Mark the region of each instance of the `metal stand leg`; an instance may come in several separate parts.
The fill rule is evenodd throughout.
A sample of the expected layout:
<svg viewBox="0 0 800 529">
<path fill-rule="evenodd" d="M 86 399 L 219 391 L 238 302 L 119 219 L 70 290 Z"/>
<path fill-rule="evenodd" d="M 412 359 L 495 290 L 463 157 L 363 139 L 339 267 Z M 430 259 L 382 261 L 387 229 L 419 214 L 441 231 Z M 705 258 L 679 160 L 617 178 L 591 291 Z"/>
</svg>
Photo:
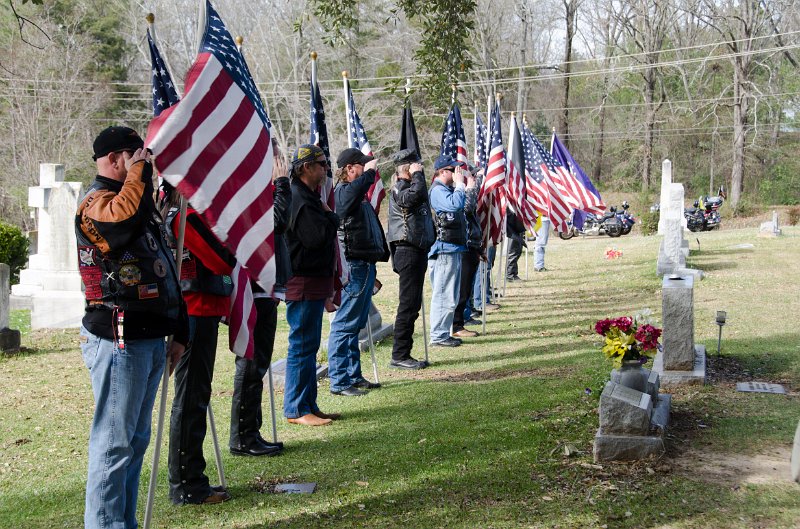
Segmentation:
<svg viewBox="0 0 800 529">
<path fill-rule="evenodd" d="M 375 383 L 379 383 L 378 372 L 376 358 L 373 341 L 373 337 L 370 318 L 368 317 L 367 325 L 369 345 L 371 355 L 373 370 L 374 377 L 375 379 Z"/>
<path fill-rule="evenodd" d="M 168 355 L 164 371 L 161 387 L 161 395 L 159 403 L 159 411 L 157 421 L 156 435 L 148 493 L 143 523 L 144 529 L 149 529 L 152 516 L 155 490 L 157 481 L 158 469 L 163 431 L 167 397 L 169 373 L 170 369 L 170 359 Z"/>
<path fill-rule="evenodd" d="M 423 297 L 421 305 L 421 312 L 423 332 L 423 341 L 424 345 L 425 357 L 424 361 L 427 366 L 429 363 L 428 342 L 428 338 L 426 319 L 425 301 L 424 290 L 423 291 Z"/>
<path fill-rule="evenodd" d="M 488 263 L 486 262 L 480 262 L 479 268 L 481 275 L 481 287 L 482 321 L 482 331 L 485 336 L 486 332 L 486 321 L 487 315 L 486 298 L 487 294 L 486 290 L 487 286 L 486 275 Z"/>
<path fill-rule="evenodd" d="M 270 404 L 272 424 L 273 442 L 277 444 L 278 442 L 276 420 L 275 402 L 274 393 L 274 388 L 272 371 L 271 366 L 268 370 L 268 384 L 269 388 Z"/>
<path fill-rule="evenodd" d="M 215 422 L 211 404 L 209 403 L 207 411 L 210 431 L 211 433 L 213 443 L 217 468 L 218 476 L 220 484 L 223 488 L 227 488 L 221 456 Z"/>
</svg>

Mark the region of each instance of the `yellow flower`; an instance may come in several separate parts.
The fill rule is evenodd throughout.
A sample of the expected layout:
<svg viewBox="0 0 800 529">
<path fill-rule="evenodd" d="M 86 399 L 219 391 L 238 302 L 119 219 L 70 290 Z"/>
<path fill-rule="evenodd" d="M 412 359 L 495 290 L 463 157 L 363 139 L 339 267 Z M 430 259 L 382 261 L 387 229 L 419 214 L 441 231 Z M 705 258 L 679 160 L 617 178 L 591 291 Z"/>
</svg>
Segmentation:
<svg viewBox="0 0 800 529">
<path fill-rule="evenodd" d="M 631 349 L 631 345 L 635 343 L 635 338 L 633 334 L 622 333 L 618 328 L 614 327 L 609 330 L 605 337 L 605 344 L 602 350 L 607 359 L 612 360 L 614 367 L 619 368 L 621 367 L 626 354 Z"/>
</svg>

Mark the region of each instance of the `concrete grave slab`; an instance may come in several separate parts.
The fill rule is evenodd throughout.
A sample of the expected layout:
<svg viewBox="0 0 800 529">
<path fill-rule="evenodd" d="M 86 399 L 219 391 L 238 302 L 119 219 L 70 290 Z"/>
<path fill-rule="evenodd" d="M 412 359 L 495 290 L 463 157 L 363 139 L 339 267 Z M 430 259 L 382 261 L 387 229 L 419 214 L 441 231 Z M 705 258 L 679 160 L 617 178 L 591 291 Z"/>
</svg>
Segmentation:
<svg viewBox="0 0 800 529">
<path fill-rule="evenodd" d="M 307 483 L 282 483 L 275 486 L 274 493 L 301 494 L 311 494 L 315 492 L 316 486 L 316 482 L 309 482 Z"/>
<path fill-rule="evenodd" d="M 649 394 L 640 392 L 613 382 L 607 382 L 600 399 L 600 430 L 606 434 L 639 435 L 644 435 L 648 433 L 653 405 L 652 400 Z"/>
<path fill-rule="evenodd" d="M 660 350 L 654 360 L 653 367 L 653 371 L 657 372 L 660 378 L 661 388 L 679 384 L 694 385 L 701 385 L 705 384 L 706 365 L 706 349 L 704 345 L 695 344 L 694 348 L 695 352 L 694 365 L 690 370 L 664 370 L 664 361 L 663 354 Z"/>
<path fill-rule="evenodd" d="M 752 381 L 750 382 L 740 382 L 736 384 L 737 391 L 742 392 L 772 393 L 773 394 L 786 394 L 785 388 L 782 386 L 783 385 L 763 382 Z"/>
</svg>

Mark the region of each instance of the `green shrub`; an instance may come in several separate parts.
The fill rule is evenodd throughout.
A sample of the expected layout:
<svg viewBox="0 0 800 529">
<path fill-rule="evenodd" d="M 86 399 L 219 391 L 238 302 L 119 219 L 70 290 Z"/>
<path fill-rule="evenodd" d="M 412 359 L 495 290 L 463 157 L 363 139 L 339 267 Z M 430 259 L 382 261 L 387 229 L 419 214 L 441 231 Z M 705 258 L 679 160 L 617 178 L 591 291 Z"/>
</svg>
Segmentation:
<svg viewBox="0 0 800 529">
<path fill-rule="evenodd" d="M 800 220 L 800 207 L 793 207 L 788 210 L 788 223 L 792 226 L 796 226 Z"/>
<path fill-rule="evenodd" d="M 749 217 L 756 214 L 761 210 L 758 206 L 749 200 L 745 198 L 741 198 L 733 211 L 733 217 Z"/>
<path fill-rule="evenodd" d="M 26 265 L 28 258 L 28 254 L 29 240 L 23 233 L 21 229 L 16 226 L 0 222 L 0 262 L 8 264 L 10 268 L 11 276 L 11 284 L 16 284 L 19 280 L 19 271 Z"/>
<path fill-rule="evenodd" d="M 640 227 L 642 235 L 649 235 L 657 233 L 660 215 L 660 211 L 649 211 L 640 215 Z"/>
</svg>

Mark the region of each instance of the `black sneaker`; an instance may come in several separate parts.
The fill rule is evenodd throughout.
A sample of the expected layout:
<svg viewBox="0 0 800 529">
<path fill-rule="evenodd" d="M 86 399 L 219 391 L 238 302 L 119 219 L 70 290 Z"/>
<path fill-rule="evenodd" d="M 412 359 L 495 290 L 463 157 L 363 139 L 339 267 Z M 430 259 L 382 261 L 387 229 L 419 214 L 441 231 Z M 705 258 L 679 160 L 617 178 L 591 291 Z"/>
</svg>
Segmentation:
<svg viewBox="0 0 800 529">
<path fill-rule="evenodd" d="M 416 370 L 423 369 L 426 367 L 425 363 L 416 360 L 412 358 L 408 358 L 402 360 L 396 361 L 394 360 L 390 361 L 390 367 L 394 368 L 412 370 Z"/>
<path fill-rule="evenodd" d="M 482 321 L 474 318 L 470 318 L 470 319 L 464 322 L 464 324 L 465 326 L 470 325 L 482 325 Z"/>
<path fill-rule="evenodd" d="M 363 396 L 367 394 L 367 392 L 360 390 L 353 386 L 352 386 L 340 391 L 331 391 L 331 394 L 339 396 L 345 396 L 352 397 Z"/>
<path fill-rule="evenodd" d="M 442 341 L 432 342 L 431 343 L 432 346 L 453 347 L 457 347 L 461 345 L 462 341 L 457 338 L 450 337 Z"/>
<path fill-rule="evenodd" d="M 359 381 L 352 384 L 352 387 L 360 389 L 375 389 L 381 387 L 381 383 L 373 383 L 365 379 Z"/>
</svg>

